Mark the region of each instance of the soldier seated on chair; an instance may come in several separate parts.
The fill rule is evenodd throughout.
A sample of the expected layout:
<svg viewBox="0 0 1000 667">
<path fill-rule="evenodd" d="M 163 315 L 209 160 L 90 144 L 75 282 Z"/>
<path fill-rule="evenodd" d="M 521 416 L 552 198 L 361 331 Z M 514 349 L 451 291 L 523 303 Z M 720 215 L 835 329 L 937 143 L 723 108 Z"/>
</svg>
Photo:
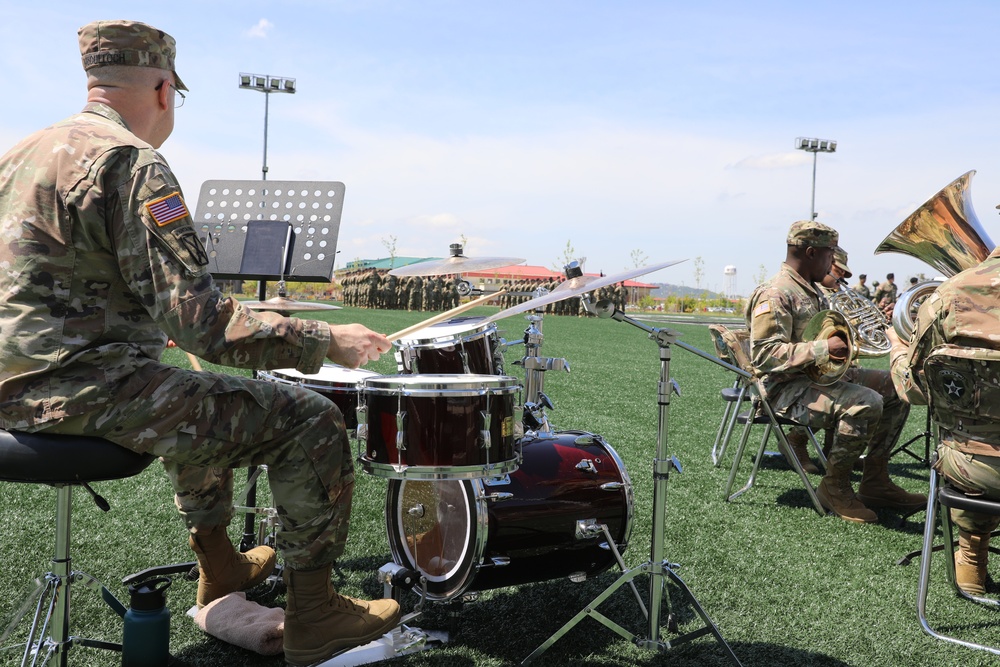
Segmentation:
<svg viewBox="0 0 1000 667">
<path fill-rule="evenodd" d="M 750 330 L 752 363 L 763 375 L 762 381 L 770 403 L 778 415 L 817 429 L 836 428 L 836 436 L 830 451 L 826 473 L 816 492 L 824 507 L 850 522 L 873 522 L 878 519 L 872 508 L 886 507 L 910 512 L 926 503 L 925 495 L 906 492 L 890 480 L 887 468 L 890 451 L 904 425 L 909 411 L 908 405 L 897 397 L 888 372 L 855 367 L 830 385 L 819 385 L 806 373 L 811 367 L 828 363 L 831 359 L 845 361 L 849 351 L 846 341 L 838 336 L 805 341 L 803 333 L 812 317 L 828 305 L 817 284 L 830 272 L 839 238 L 837 231 L 817 221 L 798 221 L 791 226 L 786 239 L 786 258 L 778 274 L 756 288 L 748 301 L 745 317 Z M 850 481 L 851 468 L 867 447 L 868 453 L 860 486 L 856 495 Z"/>
<path fill-rule="evenodd" d="M 923 372 L 923 364 L 929 354 L 940 345 L 948 344 L 971 348 L 1000 350 L 1000 305 L 997 300 L 997 284 L 1000 279 L 1000 247 L 979 265 L 956 275 L 947 280 L 921 304 L 911 339 L 904 342 L 891 328 L 888 335 L 893 344 L 890 361 L 893 380 L 901 396 L 913 404 L 927 404 L 927 388 Z M 960 490 L 992 500 L 1000 500 L 1000 432 L 978 424 L 975 438 L 962 436 L 943 430 L 937 450 L 936 470 Z M 989 537 L 1000 521 L 999 517 L 963 510 L 951 510 L 952 521 L 959 527 L 959 548 L 956 554 L 956 584 L 967 593 L 981 596 L 985 591 Z"/>
</svg>

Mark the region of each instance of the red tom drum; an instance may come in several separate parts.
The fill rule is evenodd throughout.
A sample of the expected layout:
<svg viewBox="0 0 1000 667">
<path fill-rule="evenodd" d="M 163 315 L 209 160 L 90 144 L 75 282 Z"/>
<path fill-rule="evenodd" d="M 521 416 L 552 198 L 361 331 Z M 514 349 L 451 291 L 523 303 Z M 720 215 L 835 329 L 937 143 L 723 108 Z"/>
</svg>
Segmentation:
<svg viewBox="0 0 1000 667">
<path fill-rule="evenodd" d="M 379 477 L 402 479 L 465 479 L 506 474 L 515 470 L 518 464 L 514 433 L 514 414 L 515 396 L 521 388 L 516 378 L 507 376 L 442 374 L 381 376 L 367 379 L 362 388 L 358 433 L 359 461 L 364 471 Z"/>
<path fill-rule="evenodd" d="M 461 317 L 426 327 L 398 340 L 395 354 L 398 372 L 402 374 L 470 374 L 503 375 L 503 356 L 498 341 L 496 324 L 492 322 L 484 323 L 482 317 Z"/>
</svg>

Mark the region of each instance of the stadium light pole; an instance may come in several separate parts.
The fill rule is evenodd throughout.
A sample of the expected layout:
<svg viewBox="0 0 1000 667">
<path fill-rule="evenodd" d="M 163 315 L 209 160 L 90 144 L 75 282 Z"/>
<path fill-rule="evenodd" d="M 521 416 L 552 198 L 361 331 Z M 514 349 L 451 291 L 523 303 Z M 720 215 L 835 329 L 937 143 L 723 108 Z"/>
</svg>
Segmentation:
<svg viewBox="0 0 1000 667">
<path fill-rule="evenodd" d="M 837 142 L 833 140 L 800 137 L 796 139 L 796 148 L 813 154 L 812 192 L 811 207 L 811 215 L 810 220 L 815 220 L 817 214 L 815 208 L 816 174 L 817 154 L 820 152 L 832 153 L 836 151 Z"/>
<path fill-rule="evenodd" d="M 268 129 L 269 95 L 273 93 L 283 93 L 294 94 L 296 90 L 296 82 L 295 78 L 282 77 L 260 74 L 240 73 L 239 88 L 258 91 L 265 94 L 264 134 L 262 176 L 262 180 L 266 180 L 268 170 L 267 163 L 267 145 Z"/>
</svg>

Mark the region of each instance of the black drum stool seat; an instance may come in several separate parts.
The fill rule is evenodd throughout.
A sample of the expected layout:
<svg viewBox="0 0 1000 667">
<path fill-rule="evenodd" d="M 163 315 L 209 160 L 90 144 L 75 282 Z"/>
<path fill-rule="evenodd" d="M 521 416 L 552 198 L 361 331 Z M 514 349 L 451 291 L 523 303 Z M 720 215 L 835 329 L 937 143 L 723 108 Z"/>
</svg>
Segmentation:
<svg viewBox="0 0 1000 667">
<path fill-rule="evenodd" d="M 70 548 L 72 492 L 75 486 L 83 486 L 94 498 L 100 508 L 106 512 L 109 508 L 107 502 L 93 491 L 88 483 L 125 478 L 139 474 L 154 460 L 153 456 L 133 452 L 104 439 L 86 436 L 53 435 L 0 430 L 0 481 L 51 485 L 56 488 L 55 546 L 51 567 L 4 633 L 4 642 L 25 611 L 29 612 L 34 597 L 38 598 L 28 638 L 25 643 L 21 665 L 58 665 L 63 667 L 68 664 L 68 651 L 74 644 L 120 651 L 121 645 L 70 635 L 70 584 L 76 582 L 99 591 L 103 600 L 120 616 L 124 616 L 125 608 L 108 589 L 87 573 L 71 570 Z"/>
</svg>

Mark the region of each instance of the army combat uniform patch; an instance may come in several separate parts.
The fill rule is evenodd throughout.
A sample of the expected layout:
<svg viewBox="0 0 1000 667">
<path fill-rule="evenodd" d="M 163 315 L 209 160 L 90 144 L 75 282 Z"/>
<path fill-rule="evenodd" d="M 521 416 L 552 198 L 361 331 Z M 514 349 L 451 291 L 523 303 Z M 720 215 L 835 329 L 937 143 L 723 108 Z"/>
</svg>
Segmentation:
<svg viewBox="0 0 1000 667">
<path fill-rule="evenodd" d="M 189 215 L 188 210 L 179 192 L 167 196 L 148 203 L 146 206 L 155 223 L 160 227 L 164 226 Z"/>
</svg>

